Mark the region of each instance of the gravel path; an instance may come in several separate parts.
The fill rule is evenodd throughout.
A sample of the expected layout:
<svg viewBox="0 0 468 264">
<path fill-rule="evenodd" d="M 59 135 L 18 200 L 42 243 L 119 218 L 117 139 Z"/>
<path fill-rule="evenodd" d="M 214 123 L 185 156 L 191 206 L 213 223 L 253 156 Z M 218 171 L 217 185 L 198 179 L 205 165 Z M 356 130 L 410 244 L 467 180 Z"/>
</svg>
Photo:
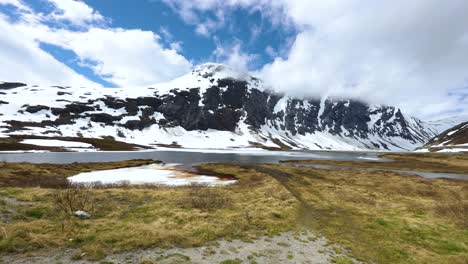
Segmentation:
<svg viewBox="0 0 468 264">
<path fill-rule="evenodd" d="M 300 233 L 289 232 L 273 237 L 265 237 L 252 241 L 245 241 L 235 240 L 231 241 L 221 240 L 215 242 L 207 246 L 191 248 L 155 249 L 141 250 L 112 255 L 108 256 L 105 260 L 99 261 L 96 263 L 139 263 L 143 264 L 160 263 L 166 264 L 193 263 L 224 263 L 228 264 L 247 263 L 251 264 L 258 263 L 312 263 L 316 264 L 325 263 L 331 263 L 334 258 L 341 256 L 347 252 L 337 245 L 329 245 L 325 238 L 316 236 L 309 232 L 304 231 Z M 53 254 L 49 253 L 41 256 L 9 256 L 3 257 L 3 263 L 74 263 L 78 264 L 93 263 L 85 260 L 80 260 L 72 261 L 71 257 L 75 253 L 72 249 L 67 251 Z"/>
</svg>

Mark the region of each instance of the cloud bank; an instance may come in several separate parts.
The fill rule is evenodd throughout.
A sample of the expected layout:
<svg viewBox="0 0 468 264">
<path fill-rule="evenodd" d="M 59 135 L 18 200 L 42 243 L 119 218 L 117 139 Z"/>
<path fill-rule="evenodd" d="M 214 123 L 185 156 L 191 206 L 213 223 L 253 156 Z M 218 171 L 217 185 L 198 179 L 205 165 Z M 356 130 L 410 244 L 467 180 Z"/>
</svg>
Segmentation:
<svg viewBox="0 0 468 264">
<path fill-rule="evenodd" d="M 265 1 L 261 0 L 196 0 L 192 1 L 174 0 L 165 0 L 176 9 L 185 20 L 198 22 L 203 21 L 203 15 L 209 10 L 225 13 L 234 8 L 245 8 L 253 10 L 260 10 L 279 26 L 288 27 L 292 23 L 301 30 L 284 56 L 275 58 L 258 70 L 258 74 L 270 83 L 275 89 L 299 96 L 329 96 L 357 98 L 371 102 L 400 106 L 411 113 L 424 117 L 428 117 L 468 113 L 468 83 L 468 17 L 466 13 L 468 2 L 463 0 L 438 1 L 434 0 L 417 0 L 411 1 L 399 0 L 388 2 L 365 0 L 348 0 L 342 1 L 318 0 L 310 1 L 288 0 Z M 265 51 L 272 57 L 276 55 L 272 48 Z M 238 55 L 244 51 L 236 51 Z"/>
<path fill-rule="evenodd" d="M 283 50 L 268 46 L 265 50 L 271 61 L 258 67 L 255 73 L 264 78 L 274 89 L 294 95 L 316 97 L 321 96 L 350 97 L 381 104 L 395 105 L 414 115 L 427 119 L 468 113 L 468 15 L 468 0 L 415 0 L 411 1 L 399 0 L 388 2 L 365 0 L 318 0 L 310 1 L 288 0 L 192 0 L 160 0 L 168 5 L 200 36 L 213 39 L 215 46 L 211 59 L 245 70 L 256 64 L 256 54 L 246 49 L 245 40 L 237 40 L 226 47 L 220 44 L 217 32 L 229 28 L 229 13 L 237 9 L 258 11 L 271 22 L 274 27 L 296 28 L 299 32 Z M 45 0 L 53 10 L 49 14 L 37 13 L 22 0 L 0 0 L 0 4 L 15 7 L 15 17 L 0 14 L 0 68 L 0 80 L 22 80 L 33 83 L 75 85 L 99 85 L 79 74 L 40 48 L 40 43 L 48 43 L 75 53 L 80 63 L 89 67 L 98 77 L 122 87 L 147 85 L 172 79 L 189 71 L 192 66 L 190 60 L 179 53 L 183 46 L 169 32 L 161 31 L 162 36 L 148 30 L 112 28 L 108 19 L 82 1 L 66 0 Z M 257 25 L 252 25 L 252 36 L 260 38 Z M 161 44 L 161 37 L 171 40 L 168 48 Z"/>
<path fill-rule="evenodd" d="M 313 96 L 324 95 L 359 98 L 368 101 L 400 106 L 406 110 L 421 116 L 428 116 L 444 114 L 452 115 L 462 112 L 467 113 L 468 105 L 462 101 L 468 93 L 467 84 L 468 66 L 468 17 L 465 12 L 468 8 L 468 2 L 453 0 L 445 1 L 401 0 L 383 3 L 375 1 L 350 1 L 289 1 L 285 2 L 289 16 L 299 25 L 305 28 L 296 38 L 286 59 L 278 58 L 261 70 L 262 76 L 277 88 L 298 95 L 305 94 Z"/>
<path fill-rule="evenodd" d="M 160 41 L 160 36 L 150 31 L 135 29 L 114 28 L 107 25 L 106 18 L 81 1 L 67 0 L 47 0 L 52 10 L 49 14 L 35 13 L 31 7 L 19 0 L 0 0 L 0 5 L 8 5 L 16 9 L 11 17 L 0 14 L 0 30 L 3 35 L 0 39 L 0 80 L 7 81 L 22 81 L 30 83 L 81 86 L 100 85 L 77 73 L 45 51 L 40 48 L 40 43 L 47 43 L 73 52 L 76 56 L 79 64 L 89 67 L 95 74 L 104 80 L 122 87 L 148 85 L 170 80 L 188 72 L 192 67 L 191 63 L 176 51 L 181 46 L 177 42 L 170 48 L 164 48 Z"/>
</svg>

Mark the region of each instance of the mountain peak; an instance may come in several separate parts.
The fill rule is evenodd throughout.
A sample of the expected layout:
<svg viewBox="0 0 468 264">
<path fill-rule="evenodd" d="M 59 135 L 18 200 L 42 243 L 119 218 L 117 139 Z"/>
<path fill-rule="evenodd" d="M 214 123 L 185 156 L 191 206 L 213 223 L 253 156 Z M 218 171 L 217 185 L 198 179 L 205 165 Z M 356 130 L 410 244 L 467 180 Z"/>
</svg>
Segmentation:
<svg viewBox="0 0 468 264">
<path fill-rule="evenodd" d="M 203 64 L 197 65 L 191 73 L 206 78 L 214 77 L 219 79 L 228 78 L 239 80 L 243 80 L 247 81 L 253 78 L 251 74 L 245 71 L 239 70 L 232 67 L 224 64 L 214 63 L 205 63 Z"/>
</svg>

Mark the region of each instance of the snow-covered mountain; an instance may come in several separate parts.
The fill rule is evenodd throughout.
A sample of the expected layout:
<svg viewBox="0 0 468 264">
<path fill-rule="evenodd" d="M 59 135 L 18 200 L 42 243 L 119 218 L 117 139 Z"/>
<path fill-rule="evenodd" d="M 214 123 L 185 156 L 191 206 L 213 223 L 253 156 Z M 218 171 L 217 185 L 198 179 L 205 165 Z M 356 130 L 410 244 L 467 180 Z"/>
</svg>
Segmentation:
<svg viewBox="0 0 468 264">
<path fill-rule="evenodd" d="M 418 151 L 423 152 L 429 151 L 434 152 L 468 152 L 468 122 L 464 122 L 448 129 L 443 132 L 439 135 L 433 138 L 427 143 Z"/>
<path fill-rule="evenodd" d="M 443 133 L 445 131 L 462 123 L 467 122 L 468 122 L 468 115 L 461 115 L 457 116 L 451 117 L 448 118 L 430 121 L 427 122 L 429 128 L 435 132 L 437 134 Z"/>
<path fill-rule="evenodd" d="M 143 88 L 139 87 L 122 89 L 79 87 L 48 87 L 30 86 L 19 83 L 0 83 L 0 137 L 16 134 L 29 135 L 79 137 L 93 137 L 112 136 L 117 140 L 144 145 L 178 145 L 189 148 L 221 148 L 254 147 L 293 149 L 373 150 L 411 150 L 422 145 L 437 134 L 433 125 L 429 125 L 413 117 L 404 114 L 399 109 L 389 106 L 373 106 L 354 100 L 342 100 L 330 98 L 314 99 L 294 98 L 277 93 L 268 88 L 261 80 L 223 65 L 210 63 L 199 66 L 188 74 L 170 82 Z"/>
</svg>

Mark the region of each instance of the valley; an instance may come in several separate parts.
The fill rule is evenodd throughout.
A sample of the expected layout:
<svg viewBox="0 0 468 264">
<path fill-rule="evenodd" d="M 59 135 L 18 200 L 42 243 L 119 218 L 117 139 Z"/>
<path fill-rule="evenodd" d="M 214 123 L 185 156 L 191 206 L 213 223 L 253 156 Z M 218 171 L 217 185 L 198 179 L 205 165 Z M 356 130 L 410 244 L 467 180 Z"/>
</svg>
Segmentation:
<svg viewBox="0 0 468 264">
<path fill-rule="evenodd" d="M 0 0 L 0 264 L 468 264 L 468 19 L 468 1 L 456 1 L 202 0 L 95 1 L 91 0 Z"/>
</svg>

